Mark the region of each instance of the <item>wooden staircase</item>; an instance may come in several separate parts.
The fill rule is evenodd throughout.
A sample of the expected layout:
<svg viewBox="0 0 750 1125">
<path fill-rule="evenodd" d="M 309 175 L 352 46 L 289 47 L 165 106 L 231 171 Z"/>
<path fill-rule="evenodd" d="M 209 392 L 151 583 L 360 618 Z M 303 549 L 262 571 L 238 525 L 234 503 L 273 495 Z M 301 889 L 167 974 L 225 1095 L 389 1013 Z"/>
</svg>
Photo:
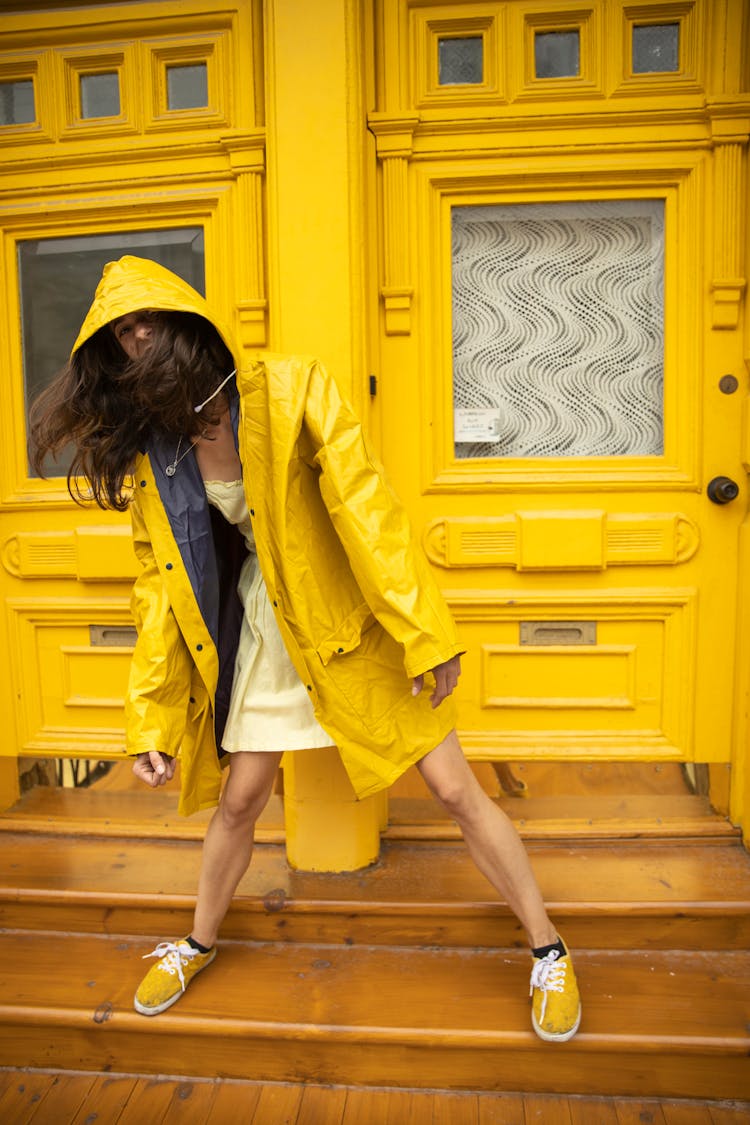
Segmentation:
<svg viewBox="0 0 750 1125">
<path fill-rule="evenodd" d="M 736 833 L 699 798 L 660 803 L 657 817 L 648 801 L 557 801 L 554 809 L 534 815 L 533 800 L 505 802 L 520 826 L 551 913 L 573 949 L 584 1000 L 583 1028 L 568 1045 L 543 1045 L 529 1028 L 528 958 L 518 923 L 472 866 L 453 829 L 424 797 L 396 797 L 379 864 L 350 876 L 290 872 L 284 859 L 279 799 L 274 797 L 264 819 L 258 851 L 223 928 L 219 957 L 172 1010 L 150 1020 L 132 1010 L 132 995 L 156 943 L 189 931 L 203 825 L 174 817 L 174 798 L 164 793 L 122 794 L 105 788 L 98 792 L 34 791 L 0 821 L 3 860 L 0 882 L 0 1066 L 370 1086 L 711 1099 L 750 1099 L 750 860 Z"/>
</svg>

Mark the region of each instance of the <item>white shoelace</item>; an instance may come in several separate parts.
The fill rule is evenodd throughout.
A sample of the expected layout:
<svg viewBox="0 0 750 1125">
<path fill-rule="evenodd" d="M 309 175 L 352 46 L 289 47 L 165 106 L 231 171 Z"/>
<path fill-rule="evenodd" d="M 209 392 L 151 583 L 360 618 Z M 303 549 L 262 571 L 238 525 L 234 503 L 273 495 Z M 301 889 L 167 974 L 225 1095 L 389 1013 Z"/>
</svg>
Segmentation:
<svg viewBox="0 0 750 1125">
<path fill-rule="evenodd" d="M 553 949 L 545 957 L 535 959 L 531 975 L 529 996 L 532 996 L 535 988 L 539 989 L 543 995 L 540 1022 L 543 1021 L 546 1009 L 547 993 L 552 992 L 563 993 L 565 988 L 565 979 L 567 964 L 566 960 L 558 961 L 562 954 L 557 950 Z"/>
<path fill-rule="evenodd" d="M 163 959 L 157 967 L 171 975 L 178 974 L 182 991 L 185 991 L 185 983 L 182 965 L 187 963 L 198 955 L 200 951 L 186 944 L 178 944 L 167 942 L 162 942 L 150 953 L 143 955 L 143 959 L 154 957 Z"/>
</svg>

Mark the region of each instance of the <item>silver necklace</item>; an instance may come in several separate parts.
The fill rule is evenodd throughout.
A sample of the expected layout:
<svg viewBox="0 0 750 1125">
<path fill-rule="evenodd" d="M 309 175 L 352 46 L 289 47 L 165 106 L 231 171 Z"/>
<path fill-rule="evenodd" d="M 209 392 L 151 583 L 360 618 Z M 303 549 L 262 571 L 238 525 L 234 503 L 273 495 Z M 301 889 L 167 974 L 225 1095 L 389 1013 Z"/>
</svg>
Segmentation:
<svg viewBox="0 0 750 1125">
<path fill-rule="evenodd" d="M 181 461 L 185 457 L 192 451 L 200 439 L 206 435 L 205 429 L 181 456 L 180 451 L 183 439 L 180 435 L 174 461 L 165 467 L 165 474 L 170 478 L 175 475 L 177 468 Z M 211 400 L 217 396 L 226 384 L 236 373 L 236 369 L 233 369 L 229 374 L 209 396 L 206 400 L 194 407 L 195 413 L 200 413 L 203 409 Z"/>
<path fill-rule="evenodd" d="M 180 456 L 180 451 L 182 443 L 182 435 L 179 439 L 174 461 L 165 467 L 165 474 L 170 478 L 174 476 L 177 468 L 181 461 L 192 451 L 203 436 L 205 436 L 205 431 L 195 439 L 185 451 Z"/>
</svg>

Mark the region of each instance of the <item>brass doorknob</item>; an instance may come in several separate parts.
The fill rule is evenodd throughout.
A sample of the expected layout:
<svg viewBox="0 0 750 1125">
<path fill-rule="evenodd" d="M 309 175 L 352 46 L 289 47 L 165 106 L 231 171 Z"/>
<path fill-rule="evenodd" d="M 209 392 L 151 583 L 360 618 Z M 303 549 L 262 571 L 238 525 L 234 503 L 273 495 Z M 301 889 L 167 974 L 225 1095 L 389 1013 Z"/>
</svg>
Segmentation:
<svg viewBox="0 0 750 1125">
<path fill-rule="evenodd" d="M 739 487 L 735 481 L 728 477 L 724 476 L 717 476 L 710 481 L 706 489 L 709 499 L 716 504 L 723 505 L 735 500 L 739 493 Z"/>
</svg>

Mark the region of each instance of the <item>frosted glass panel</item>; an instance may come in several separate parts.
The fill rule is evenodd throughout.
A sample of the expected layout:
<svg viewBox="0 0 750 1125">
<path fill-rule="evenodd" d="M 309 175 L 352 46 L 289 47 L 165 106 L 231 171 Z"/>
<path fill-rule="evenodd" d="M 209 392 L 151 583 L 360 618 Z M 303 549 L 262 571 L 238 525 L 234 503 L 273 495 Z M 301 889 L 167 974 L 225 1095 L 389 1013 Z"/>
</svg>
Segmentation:
<svg viewBox="0 0 750 1125">
<path fill-rule="evenodd" d="M 85 119 L 118 116 L 120 112 L 119 76 L 117 72 L 80 76 L 81 117 Z"/>
<path fill-rule="evenodd" d="M 580 47 L 578 30 L 566 32 L 550 32 L 536 33 L 534 38 L 535 56 L 535 75 L 537 79 L 579 76 L 580 65 L 579 60 Z"/>
<path fill-rule="evenodd" d="M 438 80 L 440 85 L 457 85 L 480 84 L 483 80 L 483 37 L 463 37 L 441 38 L 438 42 Z"/>
<path fill-rule="evenodd" d="M 679 68 L 679 24 L 637 26 L 633 27 L 632 44 L 633 56 L 632 65 L 633 73 L 653 73 L 676 72 Z"/>
<path fill-rule="evenodd" d="M 167 68 L 167 104 L 170 111 L 208 107 L 208 94 L 207 67 L 204 62 L 196 65 L 184 66 L 171 66 Z"/>
<path fill-rule="evenodd" d="M 204 293 L 204 240 L 202 227 L 144 231 L 24 240 L 18 243 L 18 265 L 22 328 L 24 380 L 27 412 L 31 402 L 65 363 L 90 304 L 105 264 L 127 253 L 154 260 L 175 272 L 200 292 Z M 60 462 L 48 466 L 50 476 L 66 475 L 68 459 L 62 457 Z"/>
<path fill-rule="evenodd" d="M 453 244 L 453 359 L 456 457 L 589 457 L 655 455 L 663 453 L 663 286 L 664 220 L 661 200 L 455 207 L 452 212 Z"/>
<path fill-rule="evenodd" d="M 0 126 L 27 124 L 33 123 L 35 119 L 34 87 L 33 79 L 0 83 Z"/>
</svg>

